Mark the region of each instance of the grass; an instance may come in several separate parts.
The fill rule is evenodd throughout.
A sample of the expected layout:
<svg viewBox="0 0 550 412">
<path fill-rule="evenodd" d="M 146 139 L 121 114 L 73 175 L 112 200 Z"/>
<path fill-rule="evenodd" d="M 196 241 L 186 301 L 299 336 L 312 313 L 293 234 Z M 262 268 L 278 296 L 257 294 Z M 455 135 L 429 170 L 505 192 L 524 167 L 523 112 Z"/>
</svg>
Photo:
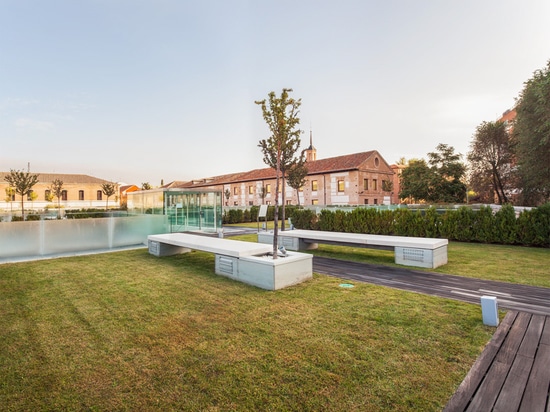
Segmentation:
<svg viewBox="0 0 550 412">
<path fill-rule="evenodd" d="M 305 411 L 436 411 L 444 406 L 495 329 L 481 325 L 478 306 L 365 284 L 349 289 L 339 287 L 340 279 L 316 275 L 311 281 L 273 293 L 214 275 L 214 256 L 199 252 L 163 258 L 154 258 L 144 250 L 0 265 L 0 409 L 8 411 L 31 410 L 60 410 Z"/>
</svg>

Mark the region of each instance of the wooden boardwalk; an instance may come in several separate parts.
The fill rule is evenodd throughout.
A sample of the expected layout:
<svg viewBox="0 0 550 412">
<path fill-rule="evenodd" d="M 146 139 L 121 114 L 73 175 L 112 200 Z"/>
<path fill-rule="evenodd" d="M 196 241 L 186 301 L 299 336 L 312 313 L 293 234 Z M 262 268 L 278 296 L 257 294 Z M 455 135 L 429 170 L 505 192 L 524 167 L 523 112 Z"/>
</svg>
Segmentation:
<svg viewBox="0 0 550 412">
<path fill-rule="evenodd" d="M 523 312 L 509 311 L 497 329 L 492 338 L 444 409 L 448 412 L 463 411 L 505 411 L 550 412 L 549 394 L 550 390 L 550 316 L 539 315 Z"/>
</svg>

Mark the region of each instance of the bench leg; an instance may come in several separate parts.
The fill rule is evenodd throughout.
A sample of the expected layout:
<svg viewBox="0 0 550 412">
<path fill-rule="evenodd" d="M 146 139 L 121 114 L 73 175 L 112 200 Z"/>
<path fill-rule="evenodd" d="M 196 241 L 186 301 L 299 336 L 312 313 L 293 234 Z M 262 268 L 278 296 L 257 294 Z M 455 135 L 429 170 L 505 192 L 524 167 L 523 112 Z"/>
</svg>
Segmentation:
<svg viewBox="0 0 550 412">
<path fill-rule="evenodd" d="M 149 253 L 153 255 L 158 257 L 165 256 L 169 256 L 178 254 L 187 253 L 191 251 L 191 249 L 172 245 L 150 240 L 148 242 L 148 249 Z"/>
</svg>

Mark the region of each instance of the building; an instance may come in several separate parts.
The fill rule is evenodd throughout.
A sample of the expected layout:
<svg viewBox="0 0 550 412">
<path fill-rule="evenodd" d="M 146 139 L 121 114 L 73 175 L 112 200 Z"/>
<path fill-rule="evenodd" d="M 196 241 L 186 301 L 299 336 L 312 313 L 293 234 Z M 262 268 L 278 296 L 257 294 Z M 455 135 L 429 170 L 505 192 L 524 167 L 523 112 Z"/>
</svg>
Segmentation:
<svg viewBox="0 0 550 412">
<path fill-rule="evenodd" d="M 222 191 L 196 190 L 188 190 L 171 187 L 165 187 L 160 189 L 140 190 L 127 193 L 127 202 L 128 212 L 135 215 L 143 214 L 158 215 L 163 215 L 167 217 L 169 232 L 180 232 L 194 230 L 217 232 L 222 226 Z"/>
<path fill-rule="evenodd" d="M 55 198 L 49 202 L 52 182 L 57 179 L 63 182 L 62 190 L 62 195 L 59 201 L 61 208 L 68 209 L 97 208 L 105 208 L 107 205 L 107 199 L 102 190 L 102 184 L 111 183 L 109 181 L 87 175 L 75 174 L 35 173 L 30 173 L 38 175 L 39 180 L 32 190 L 36 197 L 29 195 L 24 199 L 24 203 L 25 209 L 41 210 L 47 208 L 56 208 L 59 200 Z M 20 204 L 21 200 L 19 195 L 12 196 L 11 201 L 7 198 L 6 190 L 9 186 L 5 179 L 9 172 L 0 172 L 0 210 L 5 211 L 16 211 L 20 210 Z M 119 188 L 116 184 L 116 195 L 109 197 L 108 202 L 109 207 L 119 207 Z"/>
<path fill-rule="evenodd" d="M 394 172 L 390 166 L 376 150 L 317 160 L 316 151 L 312 144 L 310 136 L 310 146 L 305 150 L 306 154 L 308 172 L 305 185 L 298 191 L 285 184 L 285 204 L 309 206 L 314 205 L 338 206 L 357 205 L 378 205 L 391 203 L 392 187 Z M 275 204 L 276 172 L 271 167 L 244 172 L 206 178 L 185 182 L 172 182 L 164 187 L 186 189 L 217 190 L 223 192 L 224 206 L 236 206 L 245 207 L 264 204 Z M 278 203 L 282 202 L 281 195 Z"/>
</svg>

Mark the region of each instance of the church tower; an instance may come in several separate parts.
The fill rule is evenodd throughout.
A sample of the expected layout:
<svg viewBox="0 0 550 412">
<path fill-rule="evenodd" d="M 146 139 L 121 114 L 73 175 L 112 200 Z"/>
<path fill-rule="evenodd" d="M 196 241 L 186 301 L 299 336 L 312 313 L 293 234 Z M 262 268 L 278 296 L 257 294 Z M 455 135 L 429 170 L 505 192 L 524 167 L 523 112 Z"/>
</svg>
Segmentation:
<svg viewBox="0 0 550 412">
<path fill-rule="evenodd" d="M 306 157 L 306 161 L 309 162 L 317 160 L 317 157 L 316 150 L 312 143 L 312 132 L 310 129 L 310 144 L 308 148 L 306 150 L 305 148 Z"/>
</svg>

